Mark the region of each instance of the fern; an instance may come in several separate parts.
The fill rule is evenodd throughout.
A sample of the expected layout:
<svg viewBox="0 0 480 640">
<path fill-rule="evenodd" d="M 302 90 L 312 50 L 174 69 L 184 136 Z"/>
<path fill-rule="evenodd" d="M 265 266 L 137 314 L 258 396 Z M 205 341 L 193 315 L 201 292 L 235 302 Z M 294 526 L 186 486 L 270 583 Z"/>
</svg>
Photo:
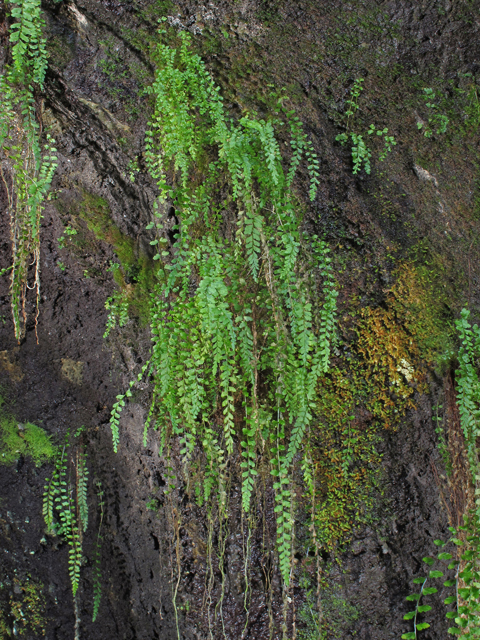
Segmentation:
<svg viewBox="0 0 480 640">
<path fill-rule="evenodd" d="M 327 244 L 315 237 L 310 244 L 301 231 L 302 220 L 292 187 L 302 160 L 308 165 L 310 199 L 314 200 L 319 179 L 319 161 L 299 119 L 287 111 L 285 123 L 245 115 L 235 122 L 225 112 L 222 97 L 200 58 L 190 50 L 190 36 L 182 31 L 178 50 L 159 44 L 156 55 L 158 70 L 150 92 L 156 104 L 146 135 L 147 166 L 160 191 L 150 228 L 158 230 L 152 245 L 165 247 L 161 221 L 162 205 L 168 197 L 180 219 L 173 248 L 157 250 L 157 282 L 151 297 L 152 352 L 150 366 L 153 382 L 153 398 L 147 425 L 155 413 L 162 449 L 169 433 L 178 440 L 186 471 L 198 446 L 203 451 L 204 475 L 201 502 L 216 499 L 224 503 L 226 473 L 238 446 L 241 461 L 243 510 L 248 513 L 256 484 L 259 460 L 267 446 L 276 450 L 272 460 L 277 520 L 277 545 L 284 584 L 289 585 L 292 549 L 292 469 L 313 416 L 312 409 L 317 379 L 327 370 L 334 331 L 336 295 Z M 125 394 L 118 396 L 110 417 L 115 451 L 118 447 L 120 414 L 134 382 Z M 282 157 L 275 127 L 290 131 L 291 156 L 288 165 Z M 318 281 L 304 274 L 304 264 L 311 264 Z M 323 303 L 318 313 L 314 302 L 323 294 Z M 238 416 L 241 405 L 245 416 Z"/>
<path fill-rule="evenodd" d="M 10 43 L 13 43 L 12 52 L 14 81 L 28 85 L 31 81 L 43 87 L 47 64 L 46 41 L 42 34 L 42 29 L 46 26 L 41 15 L 41 0 L 5 0 L 12 6 L 11 15 L 18 20 L 11 25 Z"/>
<path fill-rule="evenodd" d="M 76 487 L 78 510 L 78 519 L 81 529 L 85 532 L 88 526 L 88 508 L 87 499 L 88 477 L 88 469 L 86 465 L 86 452 L 80 451 L 77 455 L 77 466 L 76 470 L 77 472 Z"/>
<path fill-rule="evenodd" d="M 460 415 L 461 426 L 464 434 L 472 480 L 476 488 L 476 495 L 480 496 L 479 480 L 480 482 L 479 454 L 477 444 L 477 439 L 480 435 L 480 380 L 478 372 L 478 359 L 480 355 L 480 328 L 476 325 L 471 325 L 469 320 L 470 310 L 462 309 L 460 319 L 455 322 L 461 343 L 458 356 L 459 366 L 456 378 L 457 384 L 457 397 Z M 477 515 L 480 520 L 480 497 L 476 499 Z"/>
<path fill-rule="evenodd" d="M 13 64 L 0 77 L 0 172 L 6 190 L 11 221 L 12 251 L 11 286 L 11 303 L 15 334 L 19 341 L 25 333 L 27 288 L 36 290 L 36 321 L 38 317 L 38 306 L 40 294 L 40 224 L 43 205 L 57 166 L 56 150 L 52 139 L 47 135 L 47 143 L 42 150 L 39 135 L 39 126 L 36 120 L 34 88 L 42 90 L 47 64 L 47 55 L 42 31 L 44 24 L 40 11 L 40 0 L 8 0 L 12 7 L 11 15 L 18 20 L 12 24 L 10 38 Z M 30 266 L 34 266 L 34 281 L 26 286 Z"/>
<path fill-rule="evenodd" d="M 88 522 L 87 491 L 88 470 L 86 466 L 86 455 L 82 448 L 73 453 L 69 430 L 65 437 L 64 446 L 57 456 L 51 480 L 47 477 L 43 497 L 43 513 L 47 534 L 62 536 L 69 546 L 68 557 L 69 575 L 74 598 L 78 590 L 81 566 L 83 561 L 82 542 L 82 534 L 87 530 Z M 81 428 L 77 433 L 81 433 Z"/>
</svg>

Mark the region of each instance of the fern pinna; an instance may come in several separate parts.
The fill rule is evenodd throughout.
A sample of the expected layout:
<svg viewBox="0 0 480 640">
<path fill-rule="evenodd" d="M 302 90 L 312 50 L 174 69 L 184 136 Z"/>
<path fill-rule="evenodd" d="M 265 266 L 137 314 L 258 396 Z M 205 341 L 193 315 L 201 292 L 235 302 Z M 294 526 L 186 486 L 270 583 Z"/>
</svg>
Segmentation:
<svg viewBox="0 0 480 640">
<path fill-rule="evenodd" d="M 268 458 L 275 481 L 278 545 L 281 571 L 285 585 L 289 585 L 291 557 L 292 468 L 310 423 L 317 379 L 327 370 L 335 326 L 336 293 L 327 244 L 317 237 L 307 237 L 302 231 L 302 210 L 293 193 L 294 178 L 303 158 L 308 164 L 310 200 L 315 199 L 319 163 L 298 118 L 286 112 L 286 122 L 260 119 L 248 113 L 235 122 L 226 114 L 221 95 L 199 56 L 191 52 L 189 35 L 181 32 L 178 50 L 159 44 L 157 52 L 158 71 L 150 91 L 156 105 L 146 138 L 146 162 L 159 190 L 154 220 L 148 227 L 157 233 L 151 244 L 157 247 L 157 284 L 151 296 L 152 355 L 148 369 L 153 375 L 156 424 L 161 428 L 162 442 L 177 436 L 186 465 L 202 450 L 205 464 L 203 498 L 209 498 L 237 449 L 241 457 L 243 510 L 249 511 L 260 459 Z M 274 127 L 289 131 L 292 156 L 286 169 Z M 164 215 L 173 206 L 180 222 L 175 229 L 175 241 L 170 244 L 164 229 Z M 118 444 L 118 420 L 125 399 L 119 395 L 112 417 L 115 451 Z"/>
<path fill-rule="evenodd" d="M 56 151 L 53 140 L 47 134 L 47 143 L 42 150 L 40 135 L 40 126 L 37 121 L 35 92 L 42 91 L 47 65 L 46 41 L 42 34 L 44 23 L 41 13 L 41 0 L 7 0 L 7 5 L 11 5 L 11 16 L 17 20 L 12 23 L 10 36 L 12 65 L 6 65 L 0 77 L 0 172 L 7 194 L 9 209 L 11 213 L 12 265 L 10 270 L 11 286 L 11 305 L 16 339 L 20 340 L 25 334 L 27 289 L 36 290 L 36 312 L 37 319 L 40 294 L 40 225 L 44 201 L 51 184 L 57 165 Z M 27 285 L 27 276 L 33 265 L 34 281 Z"/>
</svg>

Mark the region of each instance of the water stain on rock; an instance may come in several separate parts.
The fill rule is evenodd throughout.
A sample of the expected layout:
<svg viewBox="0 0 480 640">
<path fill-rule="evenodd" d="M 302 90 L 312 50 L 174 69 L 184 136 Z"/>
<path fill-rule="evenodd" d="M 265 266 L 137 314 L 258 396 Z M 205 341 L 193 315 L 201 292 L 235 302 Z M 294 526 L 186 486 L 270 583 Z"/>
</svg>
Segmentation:
<svg viewBox="0 0 480 640">
<path fill-rule="evenodd" d="M 62 377 L 63 377 L 70 382 L 76 385 L 82 385 L 83 379 L 83 371 L 84 361 L 75 361 L 71 359 L 67 358 L 61 358 L 62 365 L 61 370 Z"/>
<path fill-rule="evenodd" d="M 10 353 L 6 350 L 0 352 L 0 369 L 7 372 L 12 381 L 19 382 L 23 379 L 24 375 L 22 371 L 20 366 L 16 363 L 11 361 L 9 354 Z M 16 350 L 13 350 L 12 354 L 13 358 Z"/>
</svg>

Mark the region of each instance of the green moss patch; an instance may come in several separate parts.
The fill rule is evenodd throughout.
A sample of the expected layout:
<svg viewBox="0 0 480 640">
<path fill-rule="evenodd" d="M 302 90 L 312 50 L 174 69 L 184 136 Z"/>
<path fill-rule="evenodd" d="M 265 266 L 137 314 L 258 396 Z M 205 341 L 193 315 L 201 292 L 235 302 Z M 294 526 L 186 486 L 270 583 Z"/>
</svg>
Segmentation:
<svg viewBox="0 0 480 640">
<path fill-rule="evenodd" d="M 20 456 L 29 457 L 39 466 L 53 459 L 56 454 L 56 447 L 52 442 L 51 438 L 42 428 L 30 423 L 21 424 L 14 417 L 5 413 L 0 409 L 0 464 L 7 465 L 13 464 Z"/>
</svg>

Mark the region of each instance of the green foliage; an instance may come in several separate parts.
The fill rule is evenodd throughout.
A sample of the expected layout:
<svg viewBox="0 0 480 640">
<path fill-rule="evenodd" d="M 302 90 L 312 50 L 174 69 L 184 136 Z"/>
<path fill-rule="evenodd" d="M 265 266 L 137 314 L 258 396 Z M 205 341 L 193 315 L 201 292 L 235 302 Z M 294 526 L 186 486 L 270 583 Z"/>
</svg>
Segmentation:
<svg viewBox="0 0 480 640">
<path fill-rule="evenodd" d="M 9 601 L 10 609 L 8 613 L 5 611 L 8 617 L 13 618 L 13 636 L 30 638 L 32 633 L 37 637 L 45 636 L 47 620 L 46 613 L 46 604 L 44 592 L 44 585 L 40 582 L 35 582 L 28 574 L 22 581 L 18 576 L 13 579 L 14 589 Z M 11 637 L 10 629 L 3 623 L 0 615 L 0 632 L 4 632 L 3 638 Z"/>
<path fill-rule="evenodd" d="M 297 636 L 298 640 L 326 640 L 330 638 L 337 638 L 345 636 L 348 632 L 352 633 L 352 627 L 360 616 L 358 609 L 344 598 L 338 588 L 324 583 L 322 585 L 322 609 L 320 617 L 316 611 L 315 592 L 306 576 L 300 580 L 300 585 L 305 591 L 305 601 L 298 611 L 298 618 L 299 624 Z"/>
<path fill-rule="evenodd" d="M 228 461 L 237 449 L 241 456 L 243 510 L 248 511 L 256 484 L 259 460 L 270 452 L 271 472 L 275 477 L 277 540 L 283 583 L 289 584 L 292 534 L 292 466 L 304 440 L 306 428 L 310 424 L 317 380 L 328 368 L 334 324 L 336 294 L 328 247 L 321 238 L 308 238 L 301 230 L 302 217 L 292 189 L 302 157 L 308 162 L 310 200 L 315 197 L 318 180 L 318 160 L 298 118 L 288 111 L 285 121 L 259 119 L 247 113 L 235 123 L 225 112 L 221 95 L 200 58 L 190 51 L 190 37 L 183 31 L 179 50 L 159 44 L 156 56 L 158 70 L 150 91 L 155 101 L 155 110 L 146 135 L 146 163 L 159 188 L 154 220 L 148 227 L 156 229 L 157 284 L 151 297 L 152 353 L 149 369 L 154 378 L 153 407 L 162 442 L 172 436 L 178 437 L 187 467 L 199 446 L 204 455 L 205 473 L 202 501 L 220 495 Z M 169 248 L 163 224 L 167 201 L 179 217 L 174 244 Z M 290 133 L 291 158 L 286 171 L 274 127 Z M 115 451 L 118 445 L 118 420 L 125 401 L 121 394 L 112 411 L 112 429 Z M 323 305 L 313 305 L 323 291 Z M 244 422 L 240 434 L 236 421 Z"/>
<path fill-rule="evenodd" d="M 39 135 L 39 125 L 36 120 L 34 88 L 42 90 L 47 63 L 45 41 L 42 35 L 43 20 L 40 15 L 40 0 L 8 0 L 12 6 L 12 16 L 18 20 L 11 27 L 10 41 L 13 45 L 12 52 L 13 65 L 7 68 L 0 78 L 0 172 L 7 193 L 8 205 L 10 211 L 12 244 L 11 302 L 15 333 L 19 341 L 25 333 L 26 313 L 25 309 L 27 288 L 36 290 L 37 319 L 40 288 L 39 270 L 40 266 L 40 246 L 39 241 L 41 214 L 45 198 L 49 189 L 57 164 L 53 140 L 47 135 L 47 143 L 42 150 Z M 35 274 L 33 284 L 27 284 L 28 270 L 33 265 Z"/>
<path fill-rule="evenodd" d="M 461 424 L 465 440 L 469 464 L 473 482 L 476 487 L 475 495 L 480 496 L 479 480 L 480 476 L 477 441 L 480 434 L 480 381 L 478 373 L 478 359 L 480 355 L 480 329 L 475 323 L 472 327 L 469 320 L 470 310 L 462 309 L 460 319 L 455 322 L 461 343 L 458 356 L 459 368 L 456 376 L 457 388 L 457 399 L 459 408 Z M 480 519 L 480 497 L 476 498 L 477 515 Z"/>
<path fill-rule="evenodd" d="M 458 531 L 451 527 L 449 529 L 452 535 L 448 541 L 434 540 L 435 545 L 442 549 L 449 544 L 453 544 L 454 548 L 452 553 L 441 551 L 434 558 L 426 557 L 422 559 L 429 569 L 426 576 L 418 577 L 412 581 L 416 584 L 421 584 L 420 592 L 411 594 L 406 599 L 411 602 L 416 602 L 415 609 L 404 615 L 404 620 L 413 620 L 414 631 L 405 633 L 401 636 L 403 640 L 417 640 L 417 632 L 429 628 L 430 624 L 426 622 L 419 622 L 419 614 L 426 613 L 433 608 L 427 604 L 421 604 L 423 597 L 437 593 L 438 588 L 425 586 L 429 580 L 445 578 L 445 570 L 452 576 L 443 582 L 443 586 L 452 589 L 452 594 L 443 601 L 447 605 L 454 605 L 454 609 L 446 613 L 447 620 L 453 620 L 457 626 L 449 627 L 448 632 L 453 635 L 459 635 L 467 640 L 477 640 L 480 636 L 480 611 L 478 605 L 480 593 L 480 570 L 478 566 L 478 558 L 480 554 L 480 536 L 478 528 L 478 518 L 473 511 L 470 517 L 464 516 L 464 525 L 459 527 Z M 430 568 L 440 562 L 442 570 Z"/>
<path fill-rule="evenodd" d="M 105 307 L 109 312 L 106 325 L 106 329 L 103 337 L 107 338 L 113 328 L 114 329 L 117 325 L 117 321 L 120 328 L 124 326 L 128 321 L 128 314 L 129 300 L 124 291 L 117 291 L 114 295 L 108 298 L 105 303 Z"/>
<path fill-rule="evenodd" d="M 425 102 L 425 106 L 429 109 L 430 113 L 428 120 L 428 126 L 425 127 L 423 132 L 425 137 L 429 138 L 433 135 L 434 131 L 438 134 L 443 134 L 446 132 L 449 119 L 445 114 L 440 113 L 438 105 L 434 102 L 436 95 L 433 89 L 429 88 L 423 88 L 424 92 L 422 96 Z M 424 126 L 423 122 L 418 122 L 417 126 L 420 131 Z"/>
<path fill-rule="evenodd" d="M 465 106 L 465 113 L 467 122 L 471 124 L 476 129 L 480 124 L 480 102 L 478 94 L 478 90 L 476 85 L 473 81 L 468 88 L 467 99 L 467 103 Z M 467 76 L 471 76 L 473 74 L 464 74 Z"/>
<path fill-rule="evenodd" d="M 58 238 L 59 248 L 61 249 L 65 247 L 66 240 L 74 236 L 78 233 L 76 229 L 71 227 L 70 225 L 67 225 L 62 235 Z"/>
<path fill-rule="evenodd" d="M 70 463 L 70 450 L 69 433 L 67 432 L 64 445 L 61 452 L 57 457 L 51 479 L 46 478 L 43 500 L 43 514 L 48 534 L 63 536 L 69 547 L 69 574 L 74 598 L 79 584 L 80 570 L 82 562 L 82 544 L 81 531 L 83 524 L 81 518 L 82 510 L 79 502 L 78 479 L 78 468 L 72 469 Z M 80 491 L 80 502 L 84 496 Z M 74 496 L 74 486 L 76 491 Z"/>
<path fill-rule="evenodd" d="M 20 456 L 31 457 L 37 467 L 53 459 L 56 454 L 56 448 L 53 444 L 49 435 L 47 435 L 43 429 L 30 423 L 21 424 L 14 417 L 7 414 L 0 409 L 0 464 L 8 465 L 14 463 Z"/>
<path fill-rule="evenodd" d="M 83 562 L 83 535 L 87 530 L 89 517 L 87 500 L 88 480 L 87 456 L 80 438 L 83 431 L 82 426 L 72 438 L 67 431 L 63 447 L 57 454 L 51 478 L 46 478 L 44 490 L 42 511 L 45 523 L 47 534 L 63 537 L 69 548 L 68 557 L 69 575 L 74 599 L 76 596 L 80 579 L 80 573 Z M 95 545 L 93 565 L 93 587 L 94 591 L 93 614 L 93 620 L 97 618 L 101 595 L 101 572 L 100 568 L 101 550 L 101 531 L 104 513 L 103 492 L 97 481 L 100 515 L 100 522 Z"/>
<path fill-rule="evenodd" d="M 347 131 L 337 135 L 335 139 L 342 145 L 346 144 L 350 138 L 352 145 L 353 175 L 359 173 L 363 167 L 368 176 L 371 172 L 371 166 L 370 159 L 372 154 L 365 141 L 363 135 L 350 130 L 350 118 L 355 115 L 359 108 L 358 100 L 363 90 L 362 84 L 364 79 L 360 78 L 355 81 L 350 93 L 350 99 L 346 100 L 347 109 L 344 114 L 347 116 L 346 125 Z M 379 161 L 384 161 L 388 153 L 392 151 L 392 147 L 397 144 L 393 136 L 388 136 L 388 127 L 378 131 L 372 123 L 367 133 L 371 135 L 376 132 L 377 136 L 383 137 L 384 141 L 384 148 L 379 157 Z"/>
<path fill-rule="evenodd" d="M 445 599 L 445 604 L 456 604 L 456 609 L 446 614 L 448 620 L 453 619 L 457 626 L 449 628 L 449 633 L 473 640 L 480 638 L 480 612 L 478 608 L 480 575 L 478 560 L 480 556 L 480 539 L 479 524 L 480 510 L 479 467 L 477 439 L 480 434 L 479 424 L 480 416 L 480 381 L 478 373 L 478 360 L 480 356 L 480 330 L 478 326 L 469 324 L 470 311 L 464 308 L 459 319 L 455 322 L 460 340 L 460 346 L 458 356 L 459 367 L 456 374 L 457 396 L 461 424 L 464 436 L 472 481 L 476 488 L 476 509 L 471 511 L 470 516 L 464 516 L 465 524 L 457 530 L 450 528 L 452 536 L 447 543 L 436 540 L 435 545 L 442 547 L 451 542 L 459 549 L 463 547 L 463 553 L 454 554 L 442 552 L 435 557 L 440 561 L 448 564 L 447 569 L 455 572 L 453 578 L 443 583 L 447 587 L 455 587 L 455 594 Z M 418 614 L 431 610 L 429 605 L 420 605 L 423 596 L 438 592 L 435 587 L 425 588 L 426 580 L 443 577 L 443 572 L 436 570 L 430 570 L 427 577 L 417 578 L 413 582 L 422 584 L 420 592 L 407 597 L 407 600 L 417 602 L 415 609 L 404 616 L 405 619 L 413 619 L 414 631 L 402 635 L 403 640 L 416 640 L 417 631 L 428 628 L 429 624 L 425 622 L 417 623 Z M 432 558 L 424 558 L 425 564 L 432 566 L 436 560 Z M 453 555 L 460 555 L 460 559 L 455 559 Z"/>
<path fill-rule="evenodd" d="M 44 80 L 47 67 L 46 41 L 42 34 L 42 30 L 45 25 L 41 13 L 41 0 L 6 0 L 12 7 L 11 14 L 17 21 L 11 25 L 10 41 L 13 45 L 12 50 L 13 68 L 11 72 L 11 78 L 13 82 L 21 84 L 26 87 L 33 82 L 43 87 Z"/>
<path fill-rule="evenodd" d="M 361 93 L 364 89 L 362 85 L 364 81 L 363 77 L 355 80 L 350 93 L 350 98 L 346 100 L 346 104 L 348 107 L 345 113 L 347 120 L 357 112 L 359 108 L 358 101 L 359 96 L 360 97 Z"/>
<path fill-rule="evenodd" d="M 367 134 L 370 135 L 376 133 L 377 136 L 383 137 L 384 141 L 384 148 L 383 152 L 379 155 L 379 161 L 384 161 L 388 153 L 392 151 L 392 147 L 397 144 L 393 136 L 388 136 L 388 128 L 386 127 L 382 130 L 377 130 L 374 124 L 371 124 Z"/>
</svg>

